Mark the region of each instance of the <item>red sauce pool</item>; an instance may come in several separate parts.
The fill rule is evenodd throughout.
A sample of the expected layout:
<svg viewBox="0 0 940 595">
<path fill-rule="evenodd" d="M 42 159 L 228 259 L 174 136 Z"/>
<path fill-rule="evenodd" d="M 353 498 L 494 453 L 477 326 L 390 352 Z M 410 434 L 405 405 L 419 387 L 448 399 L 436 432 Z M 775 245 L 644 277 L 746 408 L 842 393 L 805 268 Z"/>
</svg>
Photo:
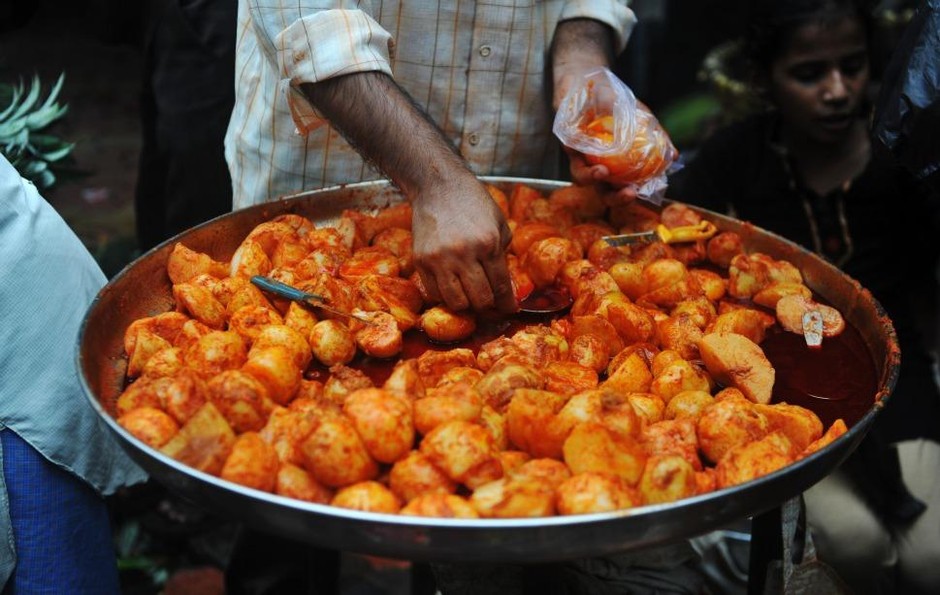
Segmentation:
<svg viewBox="0 0 940 595">
<path fill-rule="evenodd" d="M 850 325 L 846 325 L 846 331 L 835 337 L 824 338 L 820 348 L 807 347 L 802 336 L 777 329 L 769 334 L 761 346 L 776 371 L 772 402 L 784 402 L 805 407 L 814 411 L 826 427 L 840 417 L 851 427 L 872 408 L 878 385 L 877 369 L 869 351 L 858 331 Z"/>
</svg>

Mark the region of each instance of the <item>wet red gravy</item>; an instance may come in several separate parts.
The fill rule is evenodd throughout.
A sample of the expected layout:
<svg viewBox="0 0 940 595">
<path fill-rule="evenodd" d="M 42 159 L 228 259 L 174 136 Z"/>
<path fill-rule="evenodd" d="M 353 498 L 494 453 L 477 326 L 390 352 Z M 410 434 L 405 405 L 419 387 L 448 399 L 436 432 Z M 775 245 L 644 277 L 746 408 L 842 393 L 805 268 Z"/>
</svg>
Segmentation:
<svg viewBox="0 0 940 595">
<path fill-rule="evenodd" d="M 847 324 L 845 329 L 839 336 L 824 338 L 821 347 L 808 348 L 802 336 L 777 329 L 769 332 L 761 347 L 776 371 L 772 402 L 784 402 L 805 407 L 815 412 L 827 428 L 837 418 L 842 418 L 850 428 L 873 407 L 878 385 L 877 369 L 865 342 L 855 328 Z"/>
</svg>

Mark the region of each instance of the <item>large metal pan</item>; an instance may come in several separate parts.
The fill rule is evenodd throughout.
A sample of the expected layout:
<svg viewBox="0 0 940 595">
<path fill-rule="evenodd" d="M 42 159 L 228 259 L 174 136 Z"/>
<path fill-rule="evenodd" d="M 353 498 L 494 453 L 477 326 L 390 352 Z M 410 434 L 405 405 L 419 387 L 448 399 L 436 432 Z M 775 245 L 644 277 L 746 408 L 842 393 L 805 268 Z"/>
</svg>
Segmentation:
<svg viewBox="0 0 940 595">
<path fill-rule="evenodd" d="M 895 383 L 900 357 L 892 324 L 870 293 L 837 269 L 785 239 L 736 220 L 713 213 L 706 213 L 721 229 L 740 232 L 748 250 L 757 250 L 791 261 L 801 269 L 809 286 L 840 310 L 860 332 L 871 353 L 878 380 L 877 393 L 869 395 L 871 407 L 841 438 L 816 454 L 776 472 L 746 484 L 668 504 L 646 506 L 612 513 L 533 519 L 491 520 L 455 520 L 366 513 L 303 502 L 242 487 L 190 468 L 145 445 L 117 424 L 112 414 L 124 380 L 123 333 L 132 320 L 166 311 L 174 306 L 165 264 L 175 241 L 224 261 L 230 258 L 240 241 L 256 225 L 282 213 L 300 213 L 319 223 L 331 222 L 346 208 L 375 208 L 403 199 L 385 182 L 369 182 L 315 191 L 224 215 L 190 230 L 158 246 L 128 266 L 104 287 L 86 313 L 79 339 L 77 363 L 86 396 L 133 459 L 165 486 L 218 514 L 243 521 L 260 530 L 322 546 L 382 556 L 431 561 L 544 562 L 620 552 L 657 545 L 700 534 L 736 520 L 764 512 L 793 497 L 826 476 L 852 452 L 867 431 Z M 560 182 L 510 178 L 484 178 L 489 182 L 507 187 L 518 181 L 546 192 L 564 185 Z"/>
</svg>

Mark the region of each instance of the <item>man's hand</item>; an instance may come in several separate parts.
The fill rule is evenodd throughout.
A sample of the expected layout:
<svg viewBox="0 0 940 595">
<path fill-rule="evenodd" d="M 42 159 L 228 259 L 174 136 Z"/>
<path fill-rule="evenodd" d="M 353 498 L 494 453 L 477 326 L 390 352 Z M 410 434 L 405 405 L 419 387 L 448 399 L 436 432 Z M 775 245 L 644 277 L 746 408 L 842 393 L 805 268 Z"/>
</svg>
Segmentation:
<svg viewBox="0 0 940 595">
<path fill-rule="evenodd" d="M 386 175 L 401 189 L 413 206 L 413 243 L 415 264 L 431 298 L 439 298 L 452 310 L 495 308 L 505 314 L 517 310 L 505 256 L 511 236 L 504 217 L 484 186 L 469 169 L 457 151 L 435 124 L 391 78 L 381 73 L 364 72 L 301 86 L 308 98 L 364 157 Z"/>
<path fill-rule="evenodd" d="M 495 309 L 504 313 L 516 312 L 517 307 L 505 258 L 505 251 L 511 240 L 511 235 L 503 215 L 482 184 L 470 175 L 452 182 L 424 189 L 412 200 L 413 210 L 414 262 L 430 297 L 442 300 L 451 310 L 462 310 L 471 307 L 476 310 Z"/>
<path fill-rule="evenodd" d="M 584 186 L 593 185 L 597 186 L 602 200 L 607 206 L 615 206 L 630 203 L 638 197 L 636 186 L 631 184 L 625 185 L 613 185 L 607 182 L 610 172 L 606 166 L 598 164 L 593 165 L 587 162 L 582 154 L 575 150 L 565 147 L 563 148 L 568 158 L 572 180 L 577 185 Z"/>
</svg>

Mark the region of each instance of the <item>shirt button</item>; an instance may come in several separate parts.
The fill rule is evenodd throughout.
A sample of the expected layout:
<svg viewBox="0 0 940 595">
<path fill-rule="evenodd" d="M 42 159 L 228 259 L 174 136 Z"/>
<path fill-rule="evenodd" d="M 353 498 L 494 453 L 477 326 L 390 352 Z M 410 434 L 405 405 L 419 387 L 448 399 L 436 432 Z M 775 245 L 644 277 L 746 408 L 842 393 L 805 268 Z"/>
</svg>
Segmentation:
<svg viewBox="0 0 940 595">
<path fill-rule="evenodd" d="M 470 133 L 468 137 L 468 141 L 471 145 L 476 146 L 479 142 L 479 136 L 475 133 Z"/>
<path fill-rule="evenodd" d="M 491 53 L 492 50 L 490 46 L 486 45 L 484 45 L 479 48 L 479 54 L 483 57 L 488 57 Z"/>
</svg>

